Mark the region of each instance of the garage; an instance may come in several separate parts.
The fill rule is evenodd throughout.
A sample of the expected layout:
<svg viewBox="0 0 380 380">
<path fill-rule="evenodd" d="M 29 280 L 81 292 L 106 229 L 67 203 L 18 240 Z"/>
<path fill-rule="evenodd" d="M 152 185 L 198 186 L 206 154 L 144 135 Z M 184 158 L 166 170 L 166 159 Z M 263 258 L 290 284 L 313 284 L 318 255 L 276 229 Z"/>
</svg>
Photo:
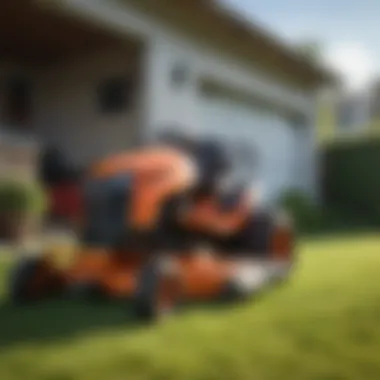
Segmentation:
<svg viewBox="0 0 380 380">
<path fill-rule="evenodd" d="M 252 162 L 247 162 L 239 176 L 252 182 L 256 182 L 262 187 L 264 200 L 273 201 L 286 190 L 293 187 L 297 182 L 297 134 L 297 130 L 286 117 L 285 115 L 265 107 L 230 99 L 226 97 L 202 94 L 201 124 L 202 123 L 201 133 L 206 136 L 211 136 L 232 143 L 242 153 L 243 147 L 251 149 L 253 153 Z"/>
</svg>

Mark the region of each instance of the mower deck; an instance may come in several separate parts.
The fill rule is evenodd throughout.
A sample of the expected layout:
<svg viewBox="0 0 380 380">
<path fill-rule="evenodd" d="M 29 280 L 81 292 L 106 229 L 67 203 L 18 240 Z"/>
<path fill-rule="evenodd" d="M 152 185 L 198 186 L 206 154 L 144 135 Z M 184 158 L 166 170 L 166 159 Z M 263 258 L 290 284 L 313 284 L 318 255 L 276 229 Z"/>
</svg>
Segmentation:
<svg viewBox="0 0 380 380">
<path fill-rule="evenodd" d="M 95 290 L 108 298 L 129 299 L 144 298 L 144 311 L 149 307 L 151 317 L 152 311 L 159 306 L 155 303 L 167 299 L 163 304 L 174 304 L 180 301 L 208 301 L 232 296 L 247 297 L 259 291 L 274 280 L 286 277 L 290 269 L 288 261 L 274 260 L 259 260 L 252 257 L 229 257 L 201 253 L 197 254 L 186 254 L 169 257 L 162 256 L 151 258 L 129 253 L 125 254 L 103 251 L 84 250 L 78 252 L 72 260 L 64 265 L 55 263 L 50 256 L 35 259 L 33 269 L 29 269 L 29 274 L 24 270 L 22 287 L 29 293 L 23 294 L 25 298 L 36 299 L 59 292 L 70 293 L 85 289 Z M 140 296 L 141 288 L 147 288 L 148 295 Z"/>
</svg>

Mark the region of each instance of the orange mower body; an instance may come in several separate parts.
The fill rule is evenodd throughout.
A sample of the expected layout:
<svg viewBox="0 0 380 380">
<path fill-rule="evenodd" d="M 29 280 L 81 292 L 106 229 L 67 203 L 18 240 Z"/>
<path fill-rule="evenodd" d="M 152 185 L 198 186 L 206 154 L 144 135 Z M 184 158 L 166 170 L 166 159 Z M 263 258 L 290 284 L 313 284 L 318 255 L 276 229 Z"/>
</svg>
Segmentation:
<svg viewBox="0 0 380 380">
<path fill-rule="evenodd" d="M 16 268 L 12 276 L 11 293 L 14 300 L 30 300 L 57 293 L 68 293 L 86 290 L 94 291 L 107 297 L 132 300 L 137 316 L 147 318 L 155 318 L 175 309 L 177 305 L 187 301 L 208 300 L 253 294 L 275 278 L 286 278 L 293 263 L 294 235 L 290 224 L 273 217 L 258 218 L 244 195 L 232 210 L 222 211 L 217 202 L 201 201 L 192 195 L 199 182 L 199 169 L 192 159 L 185 153 L 170 147 L 153 147 L 111 157 L 95 165 L 89 172 L 89 187 L 84 193 L 84 212 L 81 223 L 82 247 L 76 248 L 70 260 L 62 264 L 63 257 L 58 257 L 48 251 L 37 257 L 26 258 Z M 185 193 L 187 202 L 184 212 L 179 212 L 179 202 L 174 208 L 167 205 L 173 200 L 183 199 Z M 182 237 L 177 245 L 170 244 L 178 236 Z M 132 244 L 137 235 L 142 244 Z M 200 232 L 208 236 L 206 246 L 204 236 L 200 239 Z M 182 244 L 186 240 L 192 244 Z"/>
</svg>

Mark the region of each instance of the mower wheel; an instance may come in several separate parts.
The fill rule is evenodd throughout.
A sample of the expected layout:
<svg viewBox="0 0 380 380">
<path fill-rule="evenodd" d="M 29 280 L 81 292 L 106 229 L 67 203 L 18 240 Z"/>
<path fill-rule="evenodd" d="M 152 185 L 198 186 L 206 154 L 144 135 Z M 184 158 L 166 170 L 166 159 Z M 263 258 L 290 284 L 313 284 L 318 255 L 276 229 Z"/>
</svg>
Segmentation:
<svg viewBox="0 0 380 380">
<path fill-rule="evenodd" d="M 133 303 L 133 310 L 137 318 L 142 321 L 151 322 L 159 320 L 177 310 L 182 297 L 182 286 L 179 270 L 175 265 L 175 261 L 170 258 L 158 258 L 146 264 L 141 271 L 137 283 L 137 288 Z"/>
<path fill-rule="evenodd" d="M 242 302 L 247 301 L 250 297 L 251 294 L 247 294 L 247 292 L 242 289 L 237 283 L 233 281 L 228 281 L 222 290 L 220 300 L 224 303 L 229 303 Z"/>
<path fill-rule="evenodd" d="M 33 290 L 33 286 L 38 279 L 36 278 L 40 275 L 43 262 L 40 258 L 30 257 L 23 259 L 16 265 L 14 269 L 11 273 L 9 281 L 9 293 L 11 302 L 18 303 L 23 303 L 35 298 L 36 294 Z"/>
</svg>

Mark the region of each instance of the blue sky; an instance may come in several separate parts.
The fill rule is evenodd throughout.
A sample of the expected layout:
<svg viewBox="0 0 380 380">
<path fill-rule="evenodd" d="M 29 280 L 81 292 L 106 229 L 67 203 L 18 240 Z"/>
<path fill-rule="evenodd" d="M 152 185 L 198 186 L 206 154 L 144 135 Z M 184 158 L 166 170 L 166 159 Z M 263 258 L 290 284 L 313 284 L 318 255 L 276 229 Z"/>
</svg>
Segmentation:
<svg viewBox="0 0 380 380">
<path fill-rule="evenodd" d="M 380 71 L 380 0 L 223 0 L 241 11 L 247 16 L 265 25 L 285 38 L 292 40 L 314 39 L 319 40 L 324 47 L 325 60 L 345 77 L 348 85 L 355 88 L 362 87 Z"/>
</svg>

